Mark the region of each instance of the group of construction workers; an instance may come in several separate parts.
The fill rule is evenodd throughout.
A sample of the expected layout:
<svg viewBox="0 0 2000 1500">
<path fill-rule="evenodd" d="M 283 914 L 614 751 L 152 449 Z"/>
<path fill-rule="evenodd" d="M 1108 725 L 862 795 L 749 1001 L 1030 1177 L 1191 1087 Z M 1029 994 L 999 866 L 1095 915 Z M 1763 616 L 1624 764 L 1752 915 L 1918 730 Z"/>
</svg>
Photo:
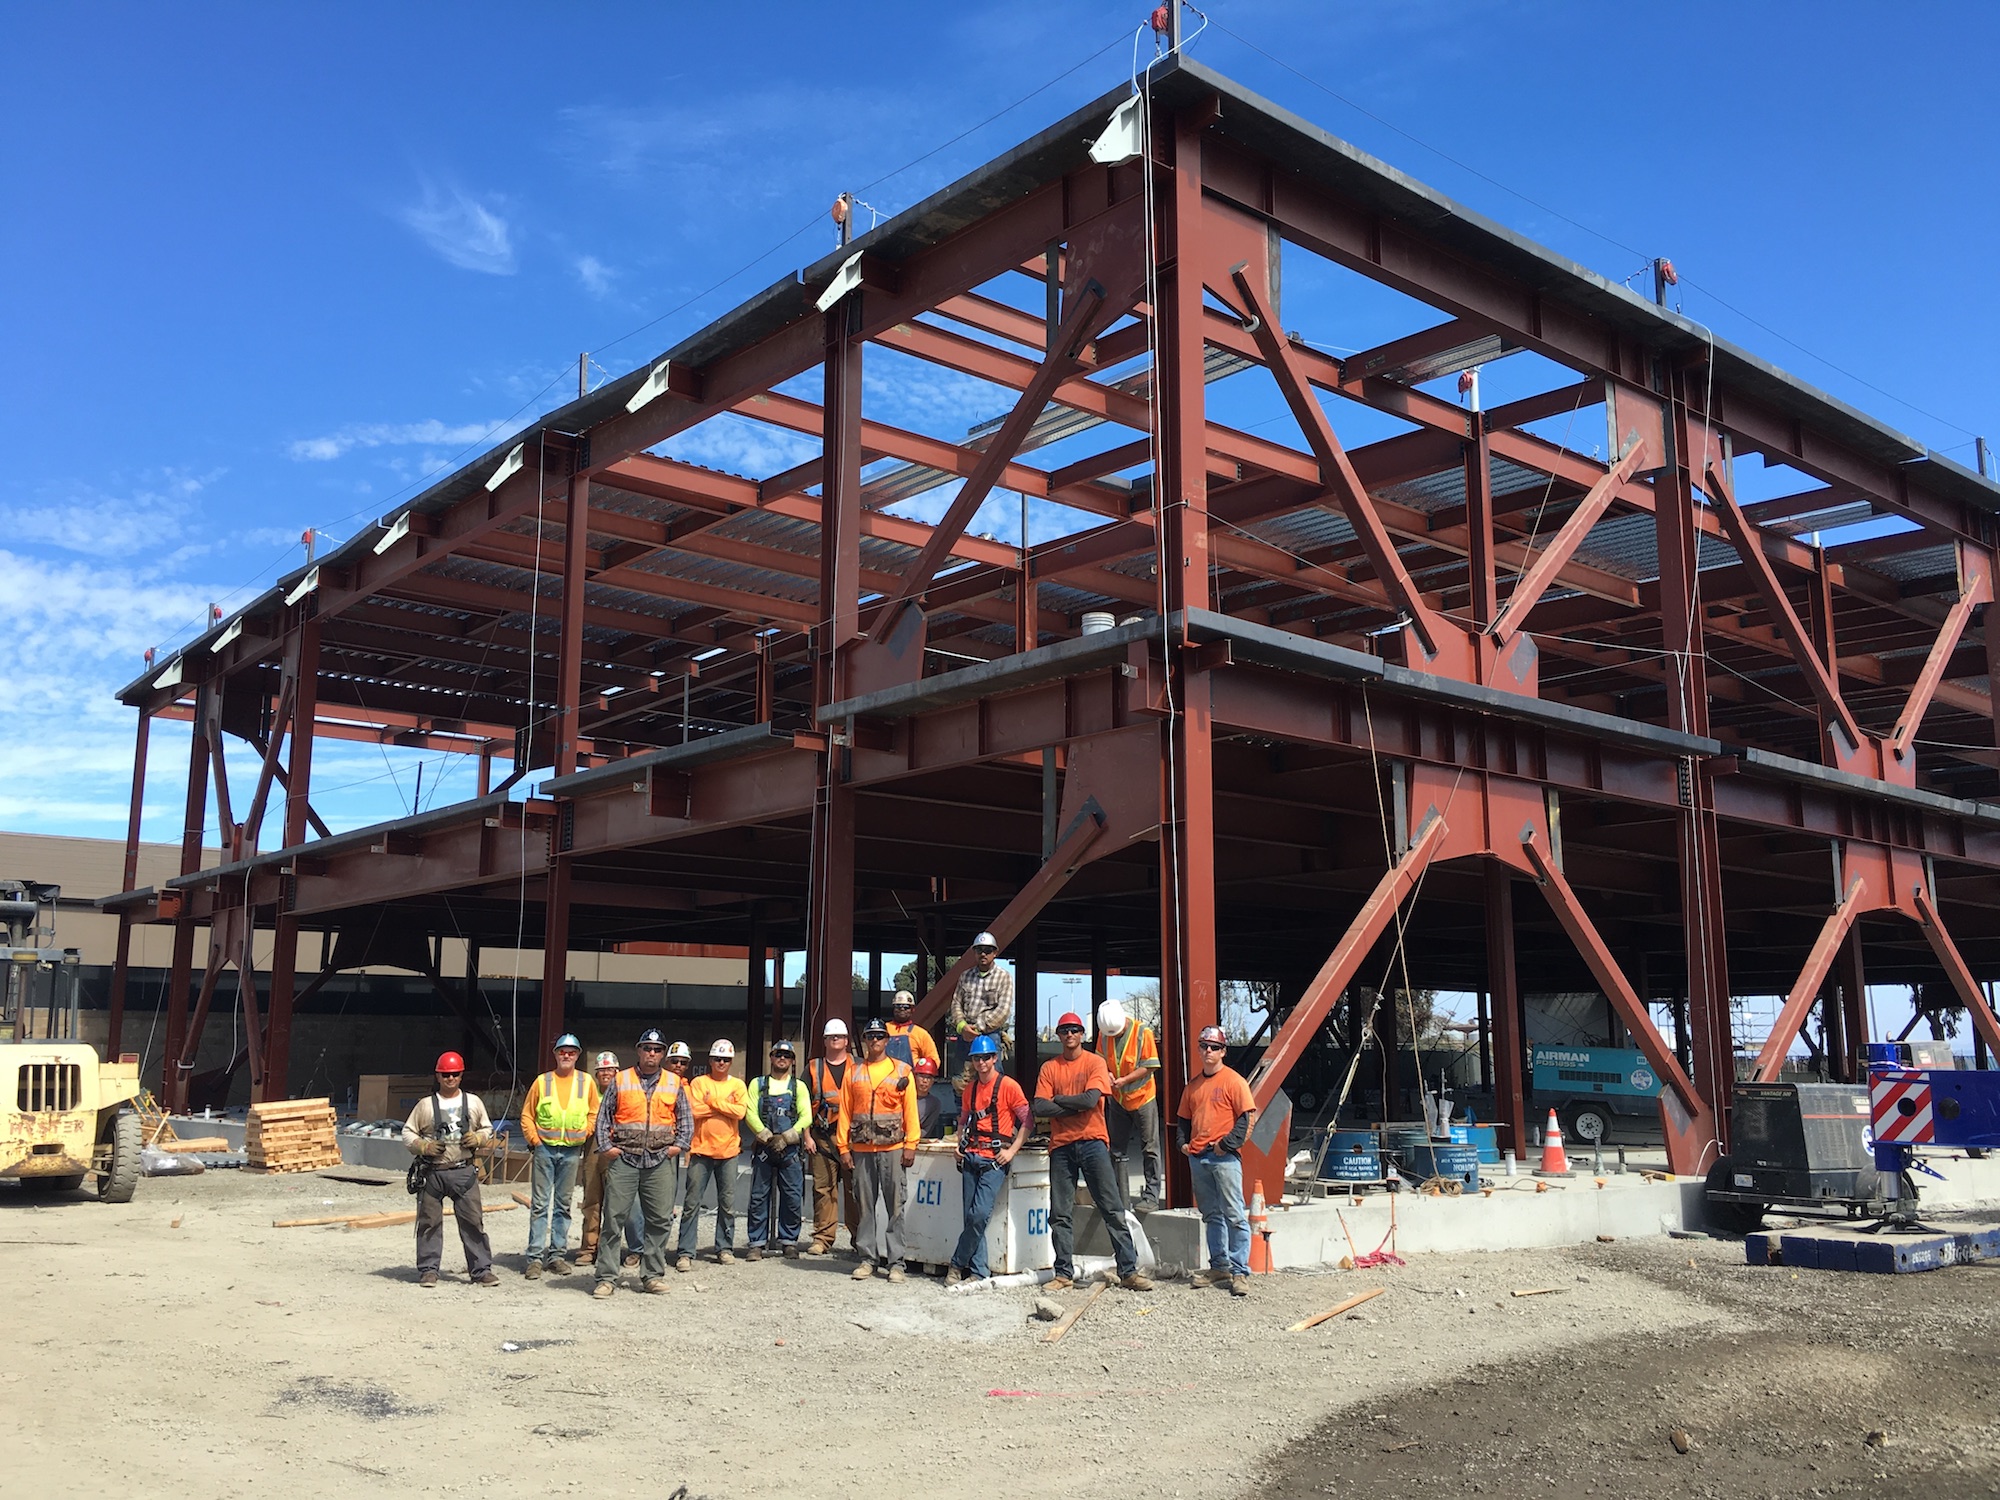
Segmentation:
<svg viewBox="0 0 2000 1500">
<path fill-rule="evenodd" d="M 579 1039 L 566 1033 L 554 1042 L 554 1066 L 529 1086 L 518 1122 L 531 1154 L 530 1220 L 523 1274 L 530 1280 L 592 1266 L 595 1298 L 614 1296 L 620 1272 L 637 1270 L 640 1290 L 664 1293 L 672 1226 L 674 1270 L 694 1270 L 702 1202 L 713 1191 L 715 1262 L 735 1265 L 737 1162 L 747 1133 L 751 1150 L 746 1259 L 830 1255 L 844 1219 L 856 1262 L 852 1279 L 904 1280 L 906 1192 L 919 1141 L 943 1136 L 942 1055 L 932 1035 L 914 1021 L 915 996 L 898 990 L 889 1017 L 864 1023 L 858 1057 L 843 1019 L 826 1021 L 820 1054 L 800 1074 L 795 1044 L 782 1037 L 770 1047 L 768 1071 L 746 1083 L 733 1076 L 735 1045 L 717 1039 L 699 1076 L 685 1042 L 667 1043 L 657 1028 L 641 1032 L 631 1068 L 605 1051 L 583 1072 Z M 1047 1122 L 1054 1290 L 1075 1285 L 1073 1214 L 1079 1181 L 1090 1195 L 1111 1242 L 1119 1286 L 1145 1292 L 1124 1191 L 1129 1149 L 1138 1146 L 1143 1170 L 1142 1213 L 1159 1207 L 1163 1185 L 1156 1035 L 1113 1000 L 1100 1006 L 1097 1046 L 1086 1048 L 1083 1018 L 1066 1012 L 1055 1025 L 1061 1052 L 1040 1066 L 1032 1099 L 1004 1067 L 1014 990 L 992 934 L 979 934 L 946 1023 L 967 1048 L 954 1146 L 963 1195 L 963 1226 L 945 1276 L 947 1284 L 988 1276 L 987 1231 L 1010 1166 L 1041 1122 Z M 472 1282 L 497 1285 L 480 1205 L 476 1160 L 496 1139 L 483 1102 L 462 1090 L 464 1059 L 451 1051 L 438 1058 L 436 1092 L 417 1103 L 403 1134 L 413 1159 L 419 1285 L 436 1286 L 442 1257 L 444 1203 L 451 1201 Z M 1238 1155 L 1256 1116 L 1247 1084 L 1223 1063 L 1224 1035 L 1212 1026 L 1200 1035 L 1201 1069 L 1181 1096 L 1179 1132 L 1206 1228 L 1210 1266 L 1196 1281 L 1247 1293 L 1249 1236 Z M 581 1251 L 568 1254 L 572 1197 L 582 1181 Z M 810 1238 L 803 1223 L 808 1171 L 813 1195 Z"/>
</svg>

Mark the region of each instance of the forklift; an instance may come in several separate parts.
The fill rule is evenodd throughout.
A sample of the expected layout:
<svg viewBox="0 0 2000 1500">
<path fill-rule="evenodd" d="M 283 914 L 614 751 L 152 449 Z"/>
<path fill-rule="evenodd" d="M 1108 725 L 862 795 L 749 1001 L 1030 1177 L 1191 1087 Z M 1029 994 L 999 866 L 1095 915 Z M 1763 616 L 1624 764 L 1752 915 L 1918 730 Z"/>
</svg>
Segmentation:
<svg viewBox="0 0 2000 1500">
<path fill-rule="evenodd" d="M 74 1191 L 94 1174 L 100 1201 L 123 1204 L 133 1197 L 141 1171 L 142 1121 L 131 1105 L 141 1092 L 138 1059 L 134 1054 L 106 1063 L 80 1036 L 80 953 L 55 946 L 53 913 L 60 887 L 38 882 L 0 881 L 0 920 L 7 942 L 0 971 L 0 1136 L 0 1177 L 17 1179 L 22 1192 L 49 1195 Z"/>
</svg>

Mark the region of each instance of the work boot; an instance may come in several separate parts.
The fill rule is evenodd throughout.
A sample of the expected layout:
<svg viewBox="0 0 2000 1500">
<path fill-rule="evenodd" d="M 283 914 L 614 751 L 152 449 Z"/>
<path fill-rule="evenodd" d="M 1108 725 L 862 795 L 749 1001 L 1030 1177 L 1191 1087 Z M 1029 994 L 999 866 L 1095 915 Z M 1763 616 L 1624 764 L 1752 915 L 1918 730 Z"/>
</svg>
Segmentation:
<svg viewBox="0 0 2000 1500">
<path fill-rule="evenodd" d="M 805 1254 L 814 1257 L 822 1257 L 831 1253 L 832 1246 L 815 1241 L 806 1249 Z"/>
<path fill-rule="evenodd" d="M 1190 1280 L 1194 1287 L 1203 1288 L 1225 1283 L 1230 1279 L 1230 1272 L 1224 1269 L 1208 1268 L 1191 1273 Z"/>
<path fill-rule="evenodd" d="M 905 1272 L 903 1267 L 899 1265 L 893 1265 L 888 1268 L 886 1275 L 887 1281 L 893 1284 L 902 1283 L 905 1279 Z"/>
<path fill-rule="evenodd" d="M 868 1280 L 874 1275 L 874 1266 L 872 1261 L 863 1260 L 851 1274 L 851 1279 L 857 1281 Z"/>
<path fill-rule="evenodd" d="M 1248 1276 L 1233 1276 L 1229 1280 L 1227 1286 L 1231 1295 L 1239 1297 L 1249 1296 L 1250 1284 Z"/>
<path fill-rule="evenodd" d="M 1157 1211 L 1161 1205 L 1156 1197 L 1145 1196 L 1140 1198 L 1134 1206 L 1135 1212 L 1144 1215 Z"/>
<path fill-rule="evenodd" d="M 621 1259 L 621 1268 L 628 1270 L 638 1268 L 641 1263 L 641 1255 L 636 1252 L 627 1252 Z"/>
<path fill-rule="evenodd" d="M 591 1294 L 594 1298 L 601 1299 L 610 1298 L 614 1293 L 616 1288 L 614 1280 L 605 1279 L 596 1281 Z"/>
<path fill-rule="evenodd" d="M 1154 1283 L 1136 1270 L 1119 1278 L 1118 1285 L 1124 1289 L 1136 1292 L 1146 1292 L 1154 1289 Z"/>
<path fill-rule="evenodd" d="M 694 1270 L 694 1260 L 692 1256 L 687 1254 L 679 1254 L 675 1262 L 675 1270 L 679 1273 L 688 1273 Z"/>
<path fill-rule="evenodd" d="M 763 1247 L 753 1246 L 747 1249 L 743 1258 L 747 1261 L 753 1263 L 760 1262 L 764 1257 Z"/>
<path fill-rule="evenodd" d="M 737 1258 L 730 1249 L 723 1248 L 718 1250 L 716 1258 L 717 1264 L 723 1266 L 736 1264 Z"/>
<path fill-rule="evenodd" d="M 953 1286 L 968 1279 L 968 1273 L 954 1264 L 947 1271 L 944 1280 L 946 1286 Z"/>
<path fill-rule="evenodd" d="M 1058 1274 L 1053 1276 L 1045 1285 L 1046 1289 L 1050 1291 L 1058 1291 L 1070 1289 L 1075 1285 L 1074 1279 L 1069 1276 Z"/>
<path fill-rule="evenodd" d="M 472 1278 L 473 1284 L 485 1287 L 493 1287 L 499 1284 L 499 1278 L 490 1269 Z"/>
<path fill-rule="evenodd" d="M 647 1293 L 658 1294 L 663 1294 L 667 1291 L 668 1283 L 664 1277 L 646 1277 L 642 1283 L 642 1290 Z"/>
<path fill-rule="evenodd" d="M 526 1264 L 523 1271 L 524 1277 L 529 1280 L 540 1279 L 544 1270 L 541 1263 L 538 1259 L 530 1259 Z"/>
<path fill-rule="evenodd" d="M 438 1284 L 439 1274 L 436 1270 L 428 1270 L 421 1273 L 418 1280 L 420 1286 L 426 1288 L 433 1288 Z"/>
<path fill-rule="evenodd" d="M 558 1255 L 547 1263 L 547 1270 L 556 1275 L 569 1275 L 575 1268 L 574 1264 L 566 1256 Z"/>
<path fill-rule="evenodd" d="M 798 1259 L 801 1254 L 801 1248 L 796 1244 L 786 1244 L 783 1248 L 784 1259 Z"/>
</svg>

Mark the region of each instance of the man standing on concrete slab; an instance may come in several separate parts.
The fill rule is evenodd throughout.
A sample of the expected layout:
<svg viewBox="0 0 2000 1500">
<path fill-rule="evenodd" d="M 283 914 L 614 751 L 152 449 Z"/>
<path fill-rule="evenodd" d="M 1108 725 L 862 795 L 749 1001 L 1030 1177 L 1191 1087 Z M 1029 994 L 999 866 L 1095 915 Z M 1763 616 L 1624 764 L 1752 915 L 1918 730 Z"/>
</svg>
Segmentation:
<svg viewBox="0 0 2000 1500">
<path fill-rule="evenodd" d="M 776 1245 L 786 1258 L 797 1258 L 802 1227 L 803 1158 L 815 1149 L 809 1130 L 811 1104 L 806 1087 L 794 1071 L 796 1054 L 793 1043 L 781 1037 L 771 1048 L 770 1071 L 750 1084 L 746 1119 L 756 1145 L 752 1158 L 752 1178 L 746 1259 L 759 1262 L 773 1236 L 774 1216 Z"/>
<path fill-rule="evenodd" d="M 891 1000 L 891 1016 L 887 1024 L 888 1056 L 914 1069 L 918 1060 L 928 1058 L 933 1066 L 933 1077 L 942 1065 L 942 1058 L 935 1041 L 927 1030 L 913 1022 L 915 997 L 909 990 L 898 990 Z"/>
<path fill-rule="evenodd" d="M 1195 1198 L 1204 1222 L 1210 1269 L 1194 1278 L 1197 1285 L 1223 1285 L 1235 1296 L 1248 1295 L 1250 1232 L 1244 1205 L 1240 1151 L 1254 1125 L 1257 1111 L 1245 1079 L 1223 1063 L 1228 1038 L 1219 1026 L 1207 1026 L 1198 1035 L 1202 1071 L 1187 1083 L 1180 1096 L 1178 1129 L 1181 1151 L 1188 1157 Z"/>
<path fill-rule="evenodd" d="M 591 1265 L 595 1262 L 603 1213 L 607 1159 L 597 1148 L 594 1115 L 586 1139 L 581 1167 L 582 1189 L 582 1239 L 577 1263 Z M 643 1221 L 637 1200 L 622 1226 L 626 1264 L 638 1266 L 643 1235 Z M 603 1095 L 615 1086 L 620 1064 L 614 1052 L 602 1051 L 595 1058 L 594 1076 L 600 1108 Z"/>
<path fill-rule="evenodd" d="M 919 1056 L 912 1069 L 916 1087 L 920 1137 L 925 1140 L 940 1139 L 943 1133 L 943 1097 L 934 1089 L 939 1069 L 936 1061 L 928 1057 Z"/>
<path fill-rule="evenodd" d="M 1050 1230 L 1054 1256 L 1054 1277 L 1048 1285 L 1056 1290 L 1075 1285 L 1072 1223 L 1077 1182 L 1081 1176 L 1111 1240 L 1120 1286 L 1136 1291 L 1152 1290 L 1152 1282 L 1139 1273 L 1135 1243 L 1125 1219 L 1125 1201 L 1112 1167 L 1103 1101 L 1111 1091 L 1111 1080 L 1103 1059 L 1083 1046 L 1084 1024 L 1074 1012 L 1060 1016 L 1056 1029 L 1063 1051 L 1040 1067 L 1033 1109 L 1035 1117 L 1050 1120 Z"/>
<path fill-rule="evenodd" d="M 601 1096 L 593 1079 L 576 1068 L 582 1045 L 574 1034 L 564 1034 L 554 1044 L 555 1069 L 537 1077 L 524 1098 L 520 1118 L 523 1134 L 532 1151 L 530 1216 L 524 1274 L 529 1279 L 538 1279 L 545 1268 L 556 1274 L 567 1274 L 574 1268 L 568 1257 L 568 1234 L 573 1196 L 584 1145 L 592 1133 Z"/>
<path fill-rule="evenodd" d="M 663 1066 L 666 1044 L 659 1030 L 649 1028 L 639 1036 L 636 1067 L 621 1072 L 600 1106 L 596 1127 L 598 1148 L 608 1158 L 605 1215 L 613 1227 L 623 1222 L 637 1200 L 644 1214 L 643 1290 L 664 1293 L 668 1226 L 682 1161 L 693 1136 L 693 1113 L 680 1078 Z M 618 1268 L 616 1229 L 601 1236 L 595 1268 L 594 1297 L 607 1298 L 614 1293 Z"/>
<path fill-rule="evenodd" d="M 814 1195 L 814 1230 L 808 1256 L 823 1256 L 831 1252 L 843 1217 L 857 1254 L 861 1219 L 851 1166 L 842 1160 L 837 1136 L 841 1096 L 847 1071 L 854 1066 L 846 1023 L 838 1018 L 828 1019 L 823 1030 L 823 1057 L 810 1061 L 808 1082 L 812 1105 L 812 1168 Z"/>
<path fill-rule="evenodd" d="M 470 1281 L 481 1286 L 497 1285 L 489 1240 L 483 1226 L 483 1210 L 475 1158 L 493 1142 L 491 1119 L 482 1100 L 461 1090 L 465 1062 L 457 1052 L 446 1052 L 436 1060 L 436 1092 L 420 1100 L 405 1123 L 402 1140 L 412 1156 L 420 1159 L 415 1227 L 417 1268 L 421 1287 L 437 1285 L 442 1260 L 444 1203 L 451 1200 Z"/>
<path fill-rule="evenodd" d="M 867 1022 L 863 1034 L 866 1057 L 850 1066 L 841 1095 L 836 1137 L 841 1159 L 853 1172 L 856 1192 L 866 1220 L 856 1245 L 860 1263 L 852 1274 L 856 1281 L 870 1278 L 879 1263 L 892 1283 L 904 1280 L 903 1228 L 907 1171 L 914 1163 L 918 1134 L 916 1093 L 910 1068 L 887 1055 L 888 1039 L 885 1023 L 877 1019 Z"/>
<path fill-rule="evenodd" d="M 695 1127 L 681 1212 L 676 1271 L 691 1272 L 697 1250 L 701 1203 L 711 1183 L 715 1193 L 714 1246 L 718 1265 L 734 1265 L 735 1183 L 741 1146 L 741 1124 L 749 1108 L 745 1083 L 731 1075 L 735 1049 L 730 1041 L 720 1038 L 710 1047 L 707 1073 L 687 1085 Z"/>
<path fill-rule="evenodd" d="M 1011 1052 L 1012 1043 L 1008 1031 L 1014 1009 L 1014 985 L 1012 975 L 997 963 L 998 944 L 992 932 L 981 932 L 974 940 L 975 963 L 960 974 L 948 1018 L 948 1035 L 967 1042 L 977 1035 L 993 1035 L 1000 1040 L 1003 1057 Z"/>
<path fill-rule="evenodd" d="M 1120 1002 L 1111 998 L 1099 1007 L 1096 1051 L 1105 1060 L 1113 1091 L 1106 1110 L 1109 1146 L 1121 1191 L 1126 1188 L 1129 1150 L 1135 1137 L 1141 1148 L 1144 1189 L 1136 1208 L 1143 1213 L 1158 1209 L 1164 1191 L 1156 1079 L 1161 1064 L 1154 1030 L 1127 1014 Z"/>
<path fill-rule="evenodd" d="M 1011 1163 L 1033 1131 L 1033 1111 L 1020 1085 L 1000 1071 L 1000 1046 L 993 1036 L 979 1036 L 971 1043 L 969 1061 L 973 1075 L 962 1096 L 957 1139 L 957 1159 L 961 1171 L 963 1226 L 946 1278 L 947 1286 L 970 1278 L 985 1279 L 989 1274 L 986 1246 L 988 1224 Z"/>
</svg>

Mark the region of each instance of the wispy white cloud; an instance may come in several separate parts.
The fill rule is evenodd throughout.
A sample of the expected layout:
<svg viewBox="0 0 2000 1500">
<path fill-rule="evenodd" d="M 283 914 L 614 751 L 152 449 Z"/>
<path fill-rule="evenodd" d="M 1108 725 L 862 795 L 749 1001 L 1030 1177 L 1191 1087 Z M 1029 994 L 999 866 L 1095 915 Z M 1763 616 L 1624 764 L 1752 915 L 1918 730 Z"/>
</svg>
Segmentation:
<svg viewBox="0 0 2000 1500">
<path fill-rule="evenodd" d="M 462 269 L 496 275 L 512 275 L 517 265 L 511 224 L 494 208 L 460 188 L 441 189 L 429 182 L 424 182 L 422 199 L 399 210 L 401 221 L 447 262 Z"/>
<path fill-rule="evenodd" d="M 584 290 L 594 297 L 602 298 L 610 295 L 616 273 L 594 255 L 586 254 L 576 259 L 573 266 L 578 279 Z"/>
<path fill-rule="evenodd" d="M 809 437 L 725 412 L 672 438 L 663 448 L 669 457 L 745 476 L 764 478 L 804 462 L 820 453 L 820 444 Z"/>
<path fill-rule="evenodd" d="M 484 439 L 498 431 L 498 422 L 449 425 L 433 418 L 418 422 L 351 424 L 332 434 L 292 441 L 287 450 L 292 458 L 303 461 L 330 461 L 341 457 L 353 449 L 432 444 L 458 447 Z"/>
<path fill-rule="evenodd" d="M 181 470 L 165 470 L 150 476 L 123 494 L 80 485 L 63 492 L 0 507 L 0 528 L 14 544 L 37 544 L 99 557 L 125 557 L 143 553 L 161 554 L 182 537 L 197 495 L 225 471 L 197 475 Z"/>
</svg>

